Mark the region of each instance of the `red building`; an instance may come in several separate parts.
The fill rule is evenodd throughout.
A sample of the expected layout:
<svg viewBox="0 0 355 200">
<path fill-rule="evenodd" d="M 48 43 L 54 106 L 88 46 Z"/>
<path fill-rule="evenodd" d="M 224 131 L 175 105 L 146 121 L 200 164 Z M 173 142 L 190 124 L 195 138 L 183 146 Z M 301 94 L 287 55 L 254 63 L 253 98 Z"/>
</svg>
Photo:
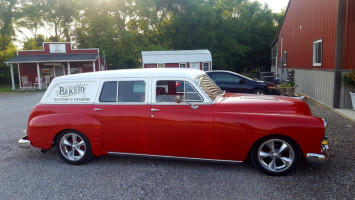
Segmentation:
<svg viewBox="0 0 355 200">
<path fill-rule="evenodd" d="M 210 51 L 206 49 L 202 50 L 186 50 L 164 51 L 142 51 L 142 59 L 143 65 L 142 63 L 143 68 L 188 68 L 199 69 L 205 71 L 212 71 L 212 57 Z"/>
<path fill-rule="evenodd" d="M 341 85 L 341 78 L 343 73 L 351 69 L 355 69 L 355 56 L 351 56 L 355 51 L 355 1 L 351 0 L 290 0 L 286 12 L 284 20 L 277 36 L 272 44 L 272 69 L 276 74 L 277 78 L 283 81 L 287 78 L 287 73 L 291 70 L 295 70 L 295 80 L 298 85 L 297 90 L 331 107 L 338 108 L 351 108 L 350 96 L 348 92 L 350 88 Z"/>
<path fill-rule="evenodd" d="M 43 50 L 25 50 L 17 52 L 17 56 L 5 62 L 7 64 L 11 66 L 12 88 L 15 89 L 13 70 L 14 64 L 17 64 L 19 77 L 20 88 L 37 88 L 41 89 L 48 86 L 52 79 L 59 76 L 81 73 L 99 71 L 103 71 L 107 69 L 103 59 L 99 57 L 99 49 L 95 48 L 89 49 L 72 49 L 72 44 L 69 42 L 57 42 L 55 43 L 51 42 L 47 43 L 43 43 Z"/>
</svg>

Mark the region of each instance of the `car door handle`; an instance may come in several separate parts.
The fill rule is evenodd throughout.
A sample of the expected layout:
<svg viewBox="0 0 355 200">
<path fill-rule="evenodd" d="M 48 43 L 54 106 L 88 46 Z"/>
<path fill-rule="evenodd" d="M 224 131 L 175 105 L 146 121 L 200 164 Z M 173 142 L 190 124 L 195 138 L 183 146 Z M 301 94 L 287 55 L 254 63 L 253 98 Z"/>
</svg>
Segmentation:
<svg viewBox="0 0 355 200">
<path fill-rule="evenodd" d="M 99 108 L 95 108 L 92 110 L 97 111 L 103 111 L 103 109 Z"/>
<path fill-rule="evenodd" d="M 149 109 L 153 112 L 159 112 L 161 110 L 159 109 L 151 108 L 153 109 Z"/>
</svg>

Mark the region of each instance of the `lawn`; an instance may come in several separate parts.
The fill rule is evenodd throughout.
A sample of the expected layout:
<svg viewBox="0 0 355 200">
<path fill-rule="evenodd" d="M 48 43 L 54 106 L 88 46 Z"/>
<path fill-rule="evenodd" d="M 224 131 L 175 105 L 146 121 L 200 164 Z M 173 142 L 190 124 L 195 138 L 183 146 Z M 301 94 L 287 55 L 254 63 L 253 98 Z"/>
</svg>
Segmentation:
<svg viewBox="0 0 355 200">
<path fill-rule="evenodd" d="M 11 89 L 12 87 L 12 85 L 0 85 L 0 93 L 7 92 L 15 92 Z M 16 89 L 18 89 L 17 87 Z"/>
<path fill-rule="evenodd" d="M 16 86 L 16 90 L 14 91 L 12 89 L 12 85 L 7 85 L 1 84 L 0 87 L 0 93 L 8 92 L 32 92 L 41 91 L 37 89 L 30 89 L 24 90 L 20 90 L 18 86 Z"/>
</svg>

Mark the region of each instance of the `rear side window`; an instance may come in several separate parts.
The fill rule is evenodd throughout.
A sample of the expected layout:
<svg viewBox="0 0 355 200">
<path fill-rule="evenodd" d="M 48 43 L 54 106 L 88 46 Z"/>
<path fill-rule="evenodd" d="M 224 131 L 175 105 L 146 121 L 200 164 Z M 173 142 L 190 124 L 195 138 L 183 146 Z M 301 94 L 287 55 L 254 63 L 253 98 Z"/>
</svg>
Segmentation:
<svg viewBox="0 0 355 200">
<path fill-rule="evenodd" d="M 145 102 L 145 90 L 146 86 L 145 81 L 108 81 L 103 84 L 103 86 L 99 99 L 100 102 L 123 102 L 130 103 L 141 102 Z"/>
<path fill-rule="evenodd" d="M 100 102 L 117 102 L 117 81 L 111 81 L 109 82 L 105 82 L 102 89 L 100 97 Z"/>
</svg>

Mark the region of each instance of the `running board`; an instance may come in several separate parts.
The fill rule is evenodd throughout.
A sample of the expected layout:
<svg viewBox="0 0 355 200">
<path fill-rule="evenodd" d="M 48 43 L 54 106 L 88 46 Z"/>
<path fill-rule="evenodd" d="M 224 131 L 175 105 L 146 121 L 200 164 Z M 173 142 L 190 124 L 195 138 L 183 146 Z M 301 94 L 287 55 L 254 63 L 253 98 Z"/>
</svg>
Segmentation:
<svg viewBox="0 0 355 200">
<path fill-rule="evenodd" d="M 225 163 L 229 163 L 238 164 L 244 162 L 242 161 L 225 160 L 211 159 L 198 158 L 186 157 L 169 156 L 157 155 L 141 154 L 131 153 L 113 152 L 108 152 L 109 155 L 124 156 L 132 156 L 137 157 L 154 158 L 168 159 L 187 160 L 199 161 L 208 162 L 212 162 Z"/>
</svg>

